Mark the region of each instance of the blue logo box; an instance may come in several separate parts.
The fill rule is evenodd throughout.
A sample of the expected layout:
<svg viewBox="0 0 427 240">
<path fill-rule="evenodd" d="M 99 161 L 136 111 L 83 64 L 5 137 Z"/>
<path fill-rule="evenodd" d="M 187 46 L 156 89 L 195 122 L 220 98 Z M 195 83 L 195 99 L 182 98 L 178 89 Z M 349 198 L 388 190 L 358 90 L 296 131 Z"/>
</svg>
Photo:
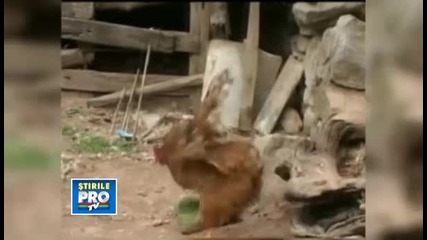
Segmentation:
<svg viewBox="0 0 427 240">
<path fill-rule="evenodd" d="M 71 215 L 117 215 L 117 179 L 103 178 L 72 178 L 71 181 Z"/>
</svg>

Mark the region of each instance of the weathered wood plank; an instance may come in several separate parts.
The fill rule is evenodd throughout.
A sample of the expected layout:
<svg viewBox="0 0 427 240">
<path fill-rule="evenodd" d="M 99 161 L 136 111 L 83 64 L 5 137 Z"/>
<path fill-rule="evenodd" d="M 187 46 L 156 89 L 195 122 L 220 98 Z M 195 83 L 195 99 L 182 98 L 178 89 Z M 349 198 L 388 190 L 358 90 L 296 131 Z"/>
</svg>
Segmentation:
<svg viewBox="0 0 427 240">
<path fill-rule="evenodd" d="M 196 75 L 186 76 L 155 84 L 150 85 L 145 87 L 142 92 L 145 96 L 162 92 L 169 91 L 177 89 L 184 87 L 197 86 L 201 86 L 203 81 L 202 82 L 203 74 L 198 74 Z M 87 101 L 88 106 L 99 107 L 107 105 L 113 103 L 117 102 L 119 100 L 121 95 L 121 91 L 118 91 L 111 94 L 106 95 L 90 99 Z M 140 88 L 134 92 L 137 94 L 141 94 Z M 130 95 L 131 91 L 127 91 L 126 96 Z"/>
<path fill-rule="evenodd" d="M 153 51 L 169 53 L 177 51 L 184 52 L 197 52 L 199 47 L 197 38 L 190 34 L 182 32 L 154 30 L 97 21 L 92 21 L 72 18 L 62 17 L 62 38 L 97 44 L 126 48 L 141 50 L 146 50 L 148 45 L 150 44 Z"/>
<path fill-rule="evenodd" d="M 210 23 L 210 3 L 196 2 L 190 2 L 190 33 L 198 37 L 199 43 L 199 52 L 195 54 L 191 54 L 189 57 L 189 66 L 188 75 L 203 73 L 205 70 L 207 54 L 207 50 L 209 45 Z M 191 94 L 192 104 L 192 108 L 195 110 L 199 109 L 200 103 L 201 92 L 195 91 Z"/>
<path fill-rule="evenodd" d="M 261 133 L 266 134 L 270 133 L 273 129 L 275 127 L 276 123 L 279 118 L 282 111 L 293 91 L 301 79 L 303 72 L 303 68 L 302 63 L 298 61 L 292 57 L 289 57 L 281 71 L 275 84 L 272 89 L 259 114 L 254 124 L 254 128 Z"/>
<path fill-rule="evenodd" d="M 259 38 L 260 6 L 260 2 L 251 2 L 250 6 L 247 32 L 247 36 L 245 40 L 245 54 L 244 63 L 245 79 L 243 87 L 244 91 L 242 102 L 242 107 L 239 114 L 239 128 L 242 130 L 251 130 L 252 126 L 253 116 L 253 104 L 255 93 L 255 89 L 258 67 L 258 52 Z"/>
<path fill-rule="evenodd" d="M 206 59 L 207 55 L 207 51 L 209 43 L 210 16 L 210 3 L 196 2 L 190 2 L 190 33 L 193 35 L 198 37 L 200 44 L 198 53 L 190 55 L 189 68 L 189 75 L 194 74 L 203 73 L 205 69 Z"/>
<path fill-rule="evenodd" d="M 105 93 L 109 93 L 119 91 L 125 87 L 130 90 L 134 79 L 135 74 L 121 73 L 104 72 L 89 70 L 68 69 L 66 70 L 62 70 L 61 89 L 67 90 L 82 91 Z M 168 75 L 148 74 L 146 77 L 146 84 L 148 85 L 155 84 L 178 78 L 179 76 L 172 75 Z"/>
</svg>

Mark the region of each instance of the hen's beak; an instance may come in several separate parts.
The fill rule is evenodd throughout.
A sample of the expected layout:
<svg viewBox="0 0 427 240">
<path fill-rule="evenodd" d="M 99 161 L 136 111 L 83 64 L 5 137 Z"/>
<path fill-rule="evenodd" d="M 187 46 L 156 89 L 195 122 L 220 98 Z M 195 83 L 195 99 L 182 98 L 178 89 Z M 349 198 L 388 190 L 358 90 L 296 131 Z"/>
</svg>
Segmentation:
<svg viewBox="0 0 427 240">
<path fill-rule="evenodd" d="M 160 164 L 163 165 L 164 163 L 164 157 L 161 151 L 161 146 L 157 145 L 153 147 L 154 158 L 155 162 Z"/>
<path fill-rule="evenodd" d="M 160 162 L 159 159 L 160 161 L 159 156 L 160 158 L 159 154 L 160 156 L 159 152 L 160 148 L 158 145 L 154 145 L 156 146 L 153 146 L 153 153 L 155 161 L 155 162 L 159 163 Z"/>
</svg>

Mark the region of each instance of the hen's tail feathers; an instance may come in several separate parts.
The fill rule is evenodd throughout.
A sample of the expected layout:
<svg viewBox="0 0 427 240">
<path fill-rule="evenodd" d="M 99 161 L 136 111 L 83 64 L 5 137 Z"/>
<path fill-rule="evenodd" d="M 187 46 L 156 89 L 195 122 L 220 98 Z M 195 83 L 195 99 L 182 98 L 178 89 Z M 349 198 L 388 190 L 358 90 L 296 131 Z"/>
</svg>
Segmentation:
<svg viewBox="0 0 427 240">
<path fill-rule="evenodd" d="M 208 122 L 208 119 L 211 113 L 215 110 L 218 105 L 219 97 L 224 85 L 228 79 L 228 72 L 229 71 L 225 70 L 213 79 L 210 84 L 208 88 L 206 96 L 202 103 L 200 111 L 196 118 L 196 128 L 206 139 L 213 134 L 215 134 L 215 132 Z"/>
</svg>

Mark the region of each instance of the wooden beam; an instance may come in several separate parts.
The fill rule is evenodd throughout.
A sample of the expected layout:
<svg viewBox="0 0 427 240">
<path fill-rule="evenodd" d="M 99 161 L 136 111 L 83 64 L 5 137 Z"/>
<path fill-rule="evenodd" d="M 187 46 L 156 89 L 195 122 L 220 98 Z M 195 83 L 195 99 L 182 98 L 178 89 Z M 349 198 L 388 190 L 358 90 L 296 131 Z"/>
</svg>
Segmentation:
<svg viewBox="0 0 427 240">
<path fill-rule="evenodd" d="M 298 61 L 291 56 L 288 59 L 282 69 L 271 91 L 255 121 L 254 128 L 258 131 L 263 134 L 268 134 L 272 131 L 275 126 L 277 121 L 292 93 L 301 79 L 303 74 L 303 68 L 302 63 Z"/>
<path fill-rule="evenodd" d="M 245 76 L 243 88 L 244 95 L 242 101 L 242 107 L 239 114 L 239 128 L 242 130 L 251 130 L 252 126 L 253 116 L 253 104 L 255 93 L 255 89 L 258 67 L 258 54 L 260 18 L 260 2 L 251 2 L 250 6 L 248 23 L 247 36 L 245 42 L 244 72 Z"/>
<path fill-rule="evenodd" d="M 146 96 L 162 92 L 170 91 L 182 88 L 183 87 L 197 86 L 201 86 L 203 81 L 203 74 L 196 74 L 198 75 L 185 76 L 170 80 L 165 82 L 154 84 L 147 86 L 141 91 L 141 89 L 138 89 L 134 92 L 137 94 L 141 94 L 141 92 Z M 117 92 L 99 97 L 94 98 L 87 101 L 87 105 L 94 107 L 99 107 L 111 104 L 116 102 L 120 99 L 121 95 L 121 91 L 117 91 Z M 129 96 L 131 93 L 131 91 L 126 91 L 126 96 Z"/>
<path fill-rule="evenodd" d="M 117 47 L 127 48 L 141 50 L 146 50 L 148 45 L 151 44 L 151 49 L 154 51 L 169 53 L 177 51 L 182 52 L 189 52 L 193 53 L 197 52 L 199 47 L 197 38 L 190 34 L 182 32 L 154 30 L 97 21 L 92 21 L 72 18 L 62 17 L 62 38 L 91 43 Z"/>
<path fill-rule="evenodd" d="M 210 13 L 210 4 L 206 2 L 190 2 L 190 34 L 198 37 L 200 45 L 198 53 L 190 55 L 189 68 L 189 75 L 203 73 L 205 69 L 206 60 L 207 54 L 207 50 L 209 45 Z"/>
<path fill-rule="evenodd" d="M 104 72 L 89 70 L 68 69 L 66 70 L 62 70 L 61 89 L 66 90 L 83 91 L 105 93 L 109 93 L 119 91 L 125 87 L 128 89 L 130 89 L 134 80 L 135 74 L 121 73 Z M 168 75 L 148 74 L 146 77 L 146 84 L 148 85 L 155 84 L 178 78 L 179 76 L 172 75 Z"/>
</svg>

